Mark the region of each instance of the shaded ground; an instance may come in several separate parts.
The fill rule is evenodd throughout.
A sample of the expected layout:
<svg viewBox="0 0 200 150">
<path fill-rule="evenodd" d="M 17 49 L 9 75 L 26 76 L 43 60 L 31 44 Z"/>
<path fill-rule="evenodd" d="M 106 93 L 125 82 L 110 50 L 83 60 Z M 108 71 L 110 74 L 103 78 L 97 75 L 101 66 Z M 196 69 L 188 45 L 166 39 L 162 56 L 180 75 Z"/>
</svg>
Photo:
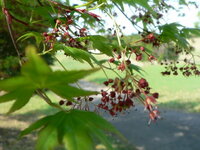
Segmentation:
<svg viewBox="0 0 200 150">
<path fill-rule="evenodd" d="M 125 136 L 129 141 L 137 146 L 139 150 L 200 150 L 200 127 L 199 129 L 200 121 L 200 114 L 194 114 L 181 112 L 170 110 L 165 111 L 161 109 L 163 119 L 151 124 L 149 127 L 147 123 L 148 119 L 146 113 L 144 113 L 142 109 L 140 106 L 138 111 L 132 111 L 128 114 L 117 118 L 113 120 L 110 118 L 112 122 Z"/>
<path fill-rule="evenodd" d="M 22 117 L 16 116 L 10 116 L 0 115 L 0 150 L 33 150 L 33 148 L 35 144 L 35 134 L 29 135 L 21 139 L 18 139 L 18 138 L 20 131 L 28 126 L 30 120 L 24 117 L 24 120 L 19 119 Z M 25 118 L 26 119 L 28 120 L 25 121 Z M 29 117 L 30 119 L 32 118 L 30 117 Z"/>
<path fill-rule="evenodd" d="M 21 131 L 27 127 L 38 118 L 42 117 L 42 115 L 50 113 L 53 113 L 53 110 L 47 109 L 43 109 L 45 110 L 41 110 L 35 111 L 35 110 L 25 114 L 19 114 L 7 116 L 2 114 L 0 114 L 0 150 L 34 150 L 36 142 L 37 134 L 36 132 L 33 133 L 20 139 L 18 137 Z M 108 135 L 108 138 L 112 141 L 114 149 L 117 150 L 135 150 L 135 147 L 126 141 L 123 141 L 117 137 L 113 138 L 112 135 Z M 97 144 L 95 150 L 105 150 L 105 146 L 100 144 Z M 66 150 L 62 147 L 59 147 L 55 149 L 58 150 Z"/>
</svg>

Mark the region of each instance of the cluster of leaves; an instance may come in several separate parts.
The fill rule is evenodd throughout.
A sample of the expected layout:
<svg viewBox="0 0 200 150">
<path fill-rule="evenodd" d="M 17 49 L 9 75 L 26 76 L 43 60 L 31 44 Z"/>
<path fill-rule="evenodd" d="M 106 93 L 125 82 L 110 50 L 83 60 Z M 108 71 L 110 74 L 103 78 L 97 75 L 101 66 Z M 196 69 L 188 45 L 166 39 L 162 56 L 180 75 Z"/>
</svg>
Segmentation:
<svg viewBox="0 0 200 150">
<path fill-rule="evenodd" d="M 25 63 L 21 70 L 21 76 L 19 76 L 0 81 L 0 89 L 6 91 L 4 95 L 0 97 L 0 102 L 7 102 L 12 100 L 16 100 L 15 102 L 8 113 L 11 113 L 21 108 L 28 103 L 30 99 L 36 90 L 41 90 L 48 89 L 52 91 L 61 97 L 67 99 L 71 101 L 73 101 L 73 97 L 84 96 L 92 95 L 93 94 L 97 94 L 97 92 L 95 92 L 85 91 L 77 88 L 70 85 L 69 84 L 77 81 L 87 75 L 95 71 L 97 71 L 97 69 L 88 70 L 74 71 L 57 71 L 53 72 L 49 66 L 36 54 L 36 52 L 33 47 L 31 47 L 27 49 L 27 54 L 28 62 Z"/>
<path fill-rule="evenodd" d="M 99 116 L 91 112 L 82 111 L 78 110 L 74 110 L 70 111 L 65 111 L 67 112 L 62 111 L 55 114 L 54 115 L 45 117 L 39 120 L 26 129 L 22 132 L 21 131 L 21 136 L 27 135 L 28 134 L 34 130 L 38 129 L 40 128 L 38 140 L 36 146 L 36 150 L 49 150 L 54 148 L 59 145 L 63 145 L 64 143 L 64 147 L 70 150 L 94 150 L 95 146 L 95 142 L 97 144 L 94 140 L 95 139 L 102 143 L 103 144 L 109 149 L 113 149 L 105 134 L 105 132 L 109 132 L 115 134 L 117 134 L 121 136 L 119 132 L 109 123 L 105 120 Z"/>
<path fill-rule="evenodd" d="M 106 110 L 113 116 L 134 106 L 134 101 L 139 100 L 149 112 L 150 121 L 155 121 L 160 118 L 156 105 L 156 100 L 160 94 L 152 92 L 147 80 L 141 77 L 142 73 L 142 69 L 131 62 L 133 58 L 137 61 L 142 61 L 145 56 L 149 62 L 157 60 L 152 49 L 158 48 L 164 44 L 173 44 L 175 53 L 179 54 L 181 52 L 191 53 L 191 48 L 187 40 L 190 36 L 199 35 L 200 29 L 188 29 L 176 23 L 166 24 L 161 24 L 160 21 L 163 17 L 162 13 L 173 7 L 162 0 L 155 0 L 151 1 L 145 0 L 137 0 L 133 1 L 129 0 L 93 0 L 95 1 L 81 0 L 86 3 L 78 5 L 72 5 L 70 0 L 65 2 L 50 0 L 39 0 L 32 2 L 25 0 L 16 0 L 12 2 L 4 1 L 0 3 L 3 9 L 2 16 L 6 17 L 6 22 L 14 47 L 20 58 L 22 66 L 21 75 L 0 81 L 0 90 L 5 92 L 0 98 L 0 103 L 11 101 L 15 101 L 10 109 L 8 113 L 14 112 L 20 109 L 28 103 L 33 95 L 37 94 L 51 106 L 56 108 L 60 111 L 53 115 L 45 117 L 33 124 L 21 133 L 21 137 L 35 130 L 40 129 L 36 149 L 39 150 L 53 150 L 56 146 L 61 145 L 70 150 L 93 150 L 95 145 L 93 138 L 106 145 L 108 149 L 113 149 L 106 137 L 107 132 L 119 134 L 109 123 L 93 112 L 83 111 L 87 107 L 80 107 L 85 102 L 86 104 L 94 100 L 92 96 L 101 92 L 87 91 L 71 85 L 86 76 L 98 70 L 93 67 L 96 65 L 104 71 L 106 69 L 111 70 L 116 73 L 116 78 L 103 82 L 108 87 L 108 91 L 101 90 L 102 98 L 100 104 L 94 107 Z M 62 50 L 67 57 L 71 57 L 77 61 L 90 64 L 93 69 L 85 70 L 67 71 L 65 67 L 61 64 L 65 71 L 53 71 L 50 67 L 39 55 L 49 54 L 50 56 L 54 56 L 56 52 Z M 115 20 L 114 9 L 118 9 L 138 30 L 139 36 L 138 40 L 133 39 L 129 42 L 123 39 L 123 32 Z M 90 11 L 94 9 L 98 9 L 109 16 L 113 22 L 114 29 L 109 30 L 109 35 L 104 36 L 100 35 L 91 35 L 90 31 L 93 27 L 97 32 L 106 32 L 102 17 Z M 35 45 L 27 47 L 25 59 L 21 59 L 21 52 L 18 51 L 18 42 L 26 44 L 29 43 Z M 19 35 L 12 31 L 16 29 L 16 23 L 25 25 L 28 32 L 22 35 Z M 45 93 L 47 89 L 56 94 L 64 100 L 53 103 L 49 97 Z M 124 13 L 126 5 L 138 11 L 138 14 L 131 15 Z M 104 56 L 105 59 L 97 60 L 96 54 Z M 184 0 L 180 0 L 180 5 L 188 5 Z M 18 13 L 13 7 L 13 4 L 20 8 Z M 61 105 L 65 104 L 72 107 L 63 108 Z M 91 51 L 97 49 L 98 53 Z M 192 67 L 196 69 L 193 62 Z M 142 28 L 138 25 L 142 23 Z M 39 49 L 38 54 L 35 49 Z M 23 49 L 22 45 L 19 49 Z M 172 68 L 176 71 L 178 69 Z"/>
</svg>

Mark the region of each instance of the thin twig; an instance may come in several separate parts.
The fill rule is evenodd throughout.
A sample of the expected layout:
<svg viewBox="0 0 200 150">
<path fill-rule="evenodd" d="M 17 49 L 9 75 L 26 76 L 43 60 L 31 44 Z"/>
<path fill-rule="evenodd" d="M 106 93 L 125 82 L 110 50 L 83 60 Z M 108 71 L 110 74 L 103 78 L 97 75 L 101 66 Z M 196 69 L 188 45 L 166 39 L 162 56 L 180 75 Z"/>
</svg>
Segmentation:
<svg viewBox="0 0 200 150">
<path fill-rule="evenodd" d="M 46 103 L 55 108 L 59 109 L 63 111 L 65 111 L 63 108 L 58 105 L 57 105 L 53 103 L 52 102 L 48 96 L 47 97 L 46 93 L 39 90 L 36 90 L 36 92 Z"/>
<path fill-rule="evenodd" d="M 44 6 L 43 5 L 40 0 L 37 0 L 37 1 L 40 6 Z"/>
<path fill-rule="evenodd" d="M 121 10 L 121 9 L 114 1 L 113 3 L 125 17 L 129 20 L 136 30 L 139 30 L 134 26 L 136 26 L 142 30 L 143 30 L 141 27 L 136 24 L 125 14 L 123 10 Z M 145 29 L 144 31 L 146 32 Z"/>
<path fill-rule="evenodd" d="M 15 40 L 13 34 L 12 28 L 10 23 L 9 20 L 10 22 L 9 17 L 11 17 L 8 10 L 5 8 L 5 0 L 2 0 L 2 10 L 4 15 L 5 15 L 7 27 L 11 38 L 12 42 L 14 46 L 19 59 L 19 63 L 21 67 L 22 65 L 22 63 L 20 53 Z"/>
<path fill-rule="evenodd" d="M 68 71 L 66 68 L 56 56 L 54 56 L 54 57 L 62 67 L 65 71 Z M 80 89 L 84 89 L 78 84 L 80 83 L 76 82 L 75 83 L 78 87 Z"/>
</svg>

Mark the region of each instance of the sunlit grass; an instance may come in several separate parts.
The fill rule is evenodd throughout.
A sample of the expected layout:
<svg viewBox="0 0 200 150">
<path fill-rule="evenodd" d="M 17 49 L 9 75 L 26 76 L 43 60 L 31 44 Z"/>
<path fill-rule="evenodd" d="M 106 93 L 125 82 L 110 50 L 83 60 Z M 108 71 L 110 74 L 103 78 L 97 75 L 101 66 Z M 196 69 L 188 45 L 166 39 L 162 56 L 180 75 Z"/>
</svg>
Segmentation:
<svg viewBox="0 0 200 150">
<path fill-rule="evenodd" d="M 41 110 L 47 110 L 46 114 L 47 113 L 48 114 L 52 112 L 53 112 L 57 111 L 50 106 L 48 105 L 47 104 L 43 99 L 36 95 L 32 97 L 27 105 L 26 105 L 21 109 L 13 113 L 13 115 L 18 115 L 27 113 L 31 112 L 36 113 Z M 2 103 L 0 106 L 0 114 L 4 114 L 7 113 L 14 102 L 13 100 L 12 102 Z M 51 92 L 47 92 L 48 97 L 54 102 L 57 103 L 59 102 L 60 98 Z"/>
</svg>

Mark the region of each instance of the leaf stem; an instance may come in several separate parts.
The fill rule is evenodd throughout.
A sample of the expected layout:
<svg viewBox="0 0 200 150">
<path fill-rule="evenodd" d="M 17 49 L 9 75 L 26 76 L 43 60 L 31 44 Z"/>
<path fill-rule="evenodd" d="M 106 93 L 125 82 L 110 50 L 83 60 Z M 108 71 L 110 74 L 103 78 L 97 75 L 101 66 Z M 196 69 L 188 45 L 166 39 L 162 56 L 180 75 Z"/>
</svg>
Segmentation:
<svg viewBox="0 0 200 150">
<path fill-rule="evenodd" d="M 143 30 L 141 27 L 136 24 L 125 14 L 123 10 L 121 10 L 121 9 L 114 1 L 113 3 L 124 16 L 130 21 L 134 28 L 138 31 L 138 29 L 134 26 L 136 26 L 141 29 Z M 145 30 L 144 30 L 145 32 L 147 31 Z"/>
<path fill-rule="evenodd" d="M 104 73 L 107 79 L 109 79 L 108 75 L 107 74 L 102 66 L 100 66 L 100 67 Z"/>
<path fill-rule="evenodd" d="M 114 24 L 117 36 L 118 43 L 121 48 L 122 46 L 120 38 L 119 27 L 119 26 L 112 15 L 112 13 L 110 9 L 109 8 L 109 12 L 110 13 L 106 12 L 108 16 L 112 19 Z"/>
<path fill-rule="evenodd" d="M 95 0 L 91 0 L 93 1 L 90 1 L 81 5 L 75 6 L 75 8 L 81 8 L 79 7 L 89 6 L 91 4 L 95 2 Z"/>
<path fill-rule="evenodd" d="M 53 56 L 56 60 L 61 66 L 65 71 L 68 71 L 66 68 L 61 62 L 54 54 Z"/>
<path fill-rule="evenodd" d="M 36 92 L 46 103 L 55 108 L 59 109 L 63 111 L 65 111 L 63 108 L 58 105 L 54 103 L 52 103 L 52 102 L 48 96 L 47 96 L 45 92 L 43 92 L 40 90 L 36 90 Z"/>
</svg>

